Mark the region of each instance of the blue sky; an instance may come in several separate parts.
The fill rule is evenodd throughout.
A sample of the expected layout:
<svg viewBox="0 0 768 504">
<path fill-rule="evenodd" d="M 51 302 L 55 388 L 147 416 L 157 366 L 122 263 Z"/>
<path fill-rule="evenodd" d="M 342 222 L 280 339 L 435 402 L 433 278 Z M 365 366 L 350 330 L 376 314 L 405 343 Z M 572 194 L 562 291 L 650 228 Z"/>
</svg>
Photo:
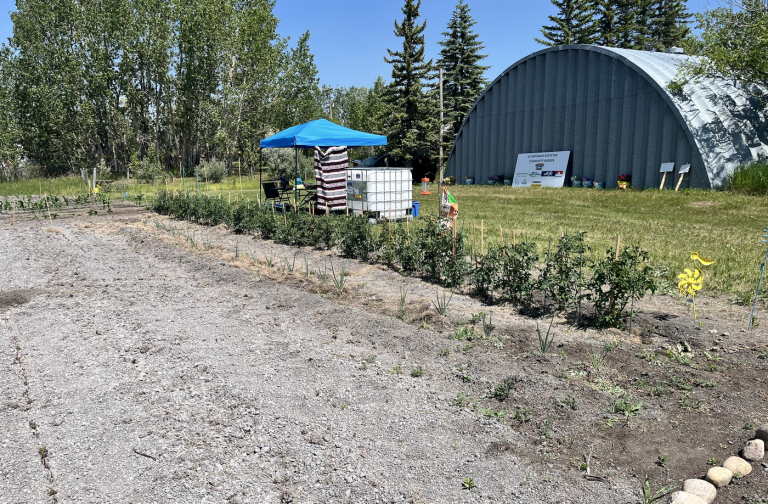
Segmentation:
<svg viewBox="0 0 768 504">
<path fill-rule="evenodd" d="M 294 43 L 303 32 L 310 30 L 310 43 L 322 84 L 333 86 L 370 86 L 379 74 L 388 80 L 392 69 L 383 61 L 387 48 L 398 50 L 400 43 L 393 33 L 395 19 L 401 20 L 403 0 L 277 0 L 275 13 L 281 21 L 278 30 L 282 36 L 290 36 Z M 489 55 L 483 64 L 491 66 L 485 76 L 492 79 L 517 60 L 542 47 L 533 40 L 542 25 L 548 22 L 547 16 L 555 12 L 554 6 L 547 0 L 467 0 L 477 24 L 475 29 L 486 47 L 483 53 Z M 427 20 L 426 39 L 428 57 L 436 58 L 443 32 L 458 0 L 422 0 L 421 16 Z M 4 42 L 12 33 L 9 11 L 15 8 L 14 0 L 0 0 L 0 40 Z M 719 6 L 718 0 L 689 0 L 689 10 L 696 12 Z"/>
</svg>

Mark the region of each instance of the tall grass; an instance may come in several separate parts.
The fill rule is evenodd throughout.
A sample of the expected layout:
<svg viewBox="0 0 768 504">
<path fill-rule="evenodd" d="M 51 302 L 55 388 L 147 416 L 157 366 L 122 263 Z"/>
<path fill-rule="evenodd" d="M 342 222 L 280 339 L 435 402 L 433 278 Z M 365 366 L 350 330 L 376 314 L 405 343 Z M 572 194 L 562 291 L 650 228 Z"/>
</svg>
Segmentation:
<svg viewBox="0 0 768 504">
<path fill-rule="evenodd" d="M 731 174 L 726 185 L 727 190 L 743 194 L 756 195 L 768 195 L 768 164 L 764 163 L 753 163 L 755 162 L 740 166 Z"/>
</svg>

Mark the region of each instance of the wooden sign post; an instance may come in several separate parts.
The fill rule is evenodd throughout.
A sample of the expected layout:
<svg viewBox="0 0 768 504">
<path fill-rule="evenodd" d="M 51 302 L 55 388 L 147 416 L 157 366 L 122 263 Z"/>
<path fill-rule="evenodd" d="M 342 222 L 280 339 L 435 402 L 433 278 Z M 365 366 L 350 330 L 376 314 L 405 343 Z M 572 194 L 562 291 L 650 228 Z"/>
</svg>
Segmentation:
<svg viewBox="0 0 768 504">
<path fill-rule="evenodd" d="M 684 176 L 685 173 L 689 173 L 691 165 L 690 164 L 686 164 L 681 166 L 678 172 L 680 176 L 677 184 L 675 188 L 675 192 L 677 192 L 683 180 Z"/>
<path fill-rule="evenodd" d="M 675 171 L 674 170 L 674 162 L 670 162 L 668 163 L 663 163 L 660 170 L 663 174 L 662 181 L 661 180 L 660 190 L 662 190 L 664 186 L 667 173 Z"/>
</svg>

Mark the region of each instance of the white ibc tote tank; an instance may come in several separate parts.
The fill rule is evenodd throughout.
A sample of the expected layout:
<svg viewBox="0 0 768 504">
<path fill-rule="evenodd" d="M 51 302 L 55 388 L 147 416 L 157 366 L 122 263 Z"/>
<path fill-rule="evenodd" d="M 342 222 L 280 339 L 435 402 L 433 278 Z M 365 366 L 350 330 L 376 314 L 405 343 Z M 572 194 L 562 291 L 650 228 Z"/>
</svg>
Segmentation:
<svg viewBox="0 0 768 504">
<path fill-rule="evenodd" d="M 371 212 L 380 218 L 390 218 L 390 210 L 392 219 L 402 219 L 410 215 L 412 207 L 412 174 L 410 168 L 361 168 L 357 167 L 347 169 L 347 207 L 356 214 Z"/>
</svg>

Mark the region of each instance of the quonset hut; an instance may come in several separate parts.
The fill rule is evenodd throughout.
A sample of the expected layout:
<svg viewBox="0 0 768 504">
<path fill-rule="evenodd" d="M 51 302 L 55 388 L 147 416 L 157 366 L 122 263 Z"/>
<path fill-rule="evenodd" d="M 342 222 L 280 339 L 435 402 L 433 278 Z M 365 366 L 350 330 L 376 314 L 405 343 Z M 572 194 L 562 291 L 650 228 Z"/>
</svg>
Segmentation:
<svg viewBox="0 0 768 504">
<path fill-rule="evenodd" d="M 460 129 L 449 156 L 446 173 L 455 176 L 460 184 L 468 176 L 481 183 L 491 176 L 503 174 L 507 180 L 512 178 L 518 154 L 563 151 L 571 152 L 565 184 L 570 184 L 571 175 L 604 182 L 607 188 L 616 187 L 619 174 L 631 174 L 634 187 L 660 187 L 662 163 L 691 164 L 690 176 L 686 176 L 681 187 L 718 188 L 725 183 L 729 174 L 740 164 L 768 157 L 768 118 L 751 92 L 735 82 L 719 79 L 690 83 L 681 91 L 671 91 L 667 85 L 678 75 L 679 67 L 690 56 L 583 45 L 565 45 L 538 51 L 512 65 L 493 81 L 476 102 Z"/>
</svg>

